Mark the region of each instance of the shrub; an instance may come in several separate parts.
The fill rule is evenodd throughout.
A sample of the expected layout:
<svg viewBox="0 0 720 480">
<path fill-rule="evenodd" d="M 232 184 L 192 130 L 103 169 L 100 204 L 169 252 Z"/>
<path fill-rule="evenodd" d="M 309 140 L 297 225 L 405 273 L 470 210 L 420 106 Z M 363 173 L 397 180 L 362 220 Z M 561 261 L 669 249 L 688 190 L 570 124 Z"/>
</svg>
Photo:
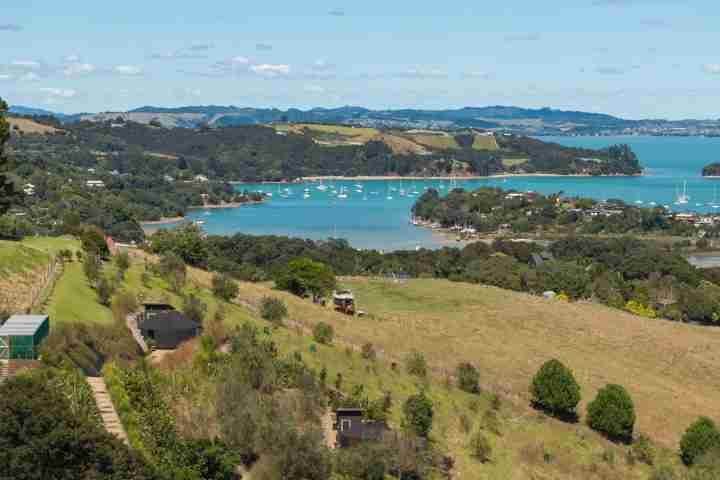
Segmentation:
<svg viewBox="0 0 720 480">
<path fill-rule="evenodd" d="M 409 374 L 424 378 L 427 374 L 427 365 L 423 354 L 415 350 L 411 351 L 406 358 L 406 369 Z"/>
<path fill-rule="evenodd" d="M 651 466 L 654 465 L 656 456 L 656 451 L 654 446 L 648 436 L 643 434 L 640 434 L 633 444 L 630 451 L 631 455 L 634 460 Z"/>
<path fill-rule="evenodd" d="M 492 448 L 489 441 L 486 437 L 482 432 L 479 431 L 475 433 L 471 439 L 470 444 L 471 455 L 482 463 L 489 462 L 492 451 Z"/>
<path fill-rule="evenodd" d="M 460 363 L 457 368 L 456 372 L 459 389 L 469 393 L 477 393 L 480 391 L 479 380 L 479 372 L 471 363 Z"/>
<path fill-rule="evenodd" d="M 105 278 L 103 277 L 99 279 L 96 288 L 99 303 L 106 306 L 110 306 L 111 298 L 114 292 L 114 288 L 111 282 L 110 282 Z"/>
<path fill-rule="evenodd" d="M 319 298 L 329 293 L 335 288 L 336 282 L 335 276 L 333 271 L 328 265 L 305 258 L 301 258 L 290 261 L 285 269 L 276 276 L 276 284 L 279 289 L 288 291 L 294 294 L 302 297 L 311 295 L 315 298 Z"/>
<path fill-rule="evenodd" d="M 212 279 L 212 292 L 216 297 L 228 302 L 237 296 L 239 289 L 238 285 L 232 278 L 225 274 L 215 274 Z"/>
<path fill-rule="evenodd" d="M 288 314 L 287 308 L 284 302 L 278 298 L 270 297 L 264 297 L 261 302 L 260 310 L 262 318 L 274 324 L 281 325 L 284 318 L 286 318 Z"/>
<path fill-rule="evenodd" d="M 116 255 L 115 260 L 116 265 L 118 270 L 122 274 L 123 278 L 130 265 L 130 259 L 128 254 L 125 250 Z"/>
<path fill-rule="evenodd" d="M 590 427 L 599 432 L 606 434 L 609 438 L 627 441 L 632 438 L 635 420 L 635 414 L 633 401 L 623 386 L 613 384 L 609 384 L 599 391 L 595 399 L 588 404 L 588 423 Z"/>
<path fill-rule="evenodd" d="M 432 401 L 422 392 L 408 398 L 403 406 L 403 411 L 404 417 L 403 422 L 403 426 L 418 436 L 426 439 L 432 427 L 434 412 Z"/>
<path fill-rule="evenodd" d="M 189 319 L 202 325 L 207 309 L 207 305 L 198 298 L 193 295 L 186 296 L 183 301 L 182 313 Z"/>
<path fill-rule="evenodd" d="M 125 324 L 125 318 L 130 314 L 138 310 L 139 306 L 137 299 L 131 292 L 125 291 L 121 291 L 112 299 L 111 308 L 112 313 L 115 320 L 121 323 Z"/>
<path fill-rule="evenodd" d="M 571 370 L 565 367 L 559 360 L 553 359 L 546 362 L 539 370 L 533 379 L 530 389 L 533 404 L 555 415 L 572 417 L 576 415 L 576 408 L 580 400 L 580 388 Z"/>
<path fill-rule="evenodd" d="M 680 442 L 680 450 L 683 461 L 686 465 L 691 465 L 700 457 L 707 452 L 714 448 L 720 448 L 720 432 L 713 421 L 706 417 L 700 417 L 685 432 Z"/>
<path fill-rule="evenodd" d="M 371 344 L 373 343 L 365 343 L 364 345 L 363 343 L 361 350 L 361 357 L 367 360 L 373 361 L 375 360 L 377 355 L 373 345 Z"/>
<path fill-rule="evenodd" d="M 645 305 L 639 302 L 634 300 L 629 300 L 625 305 L 624 309 L 629 312 L 635 315 L 647 318 L 656 318 L 657 315 L 655 310 L 651 306 Z"/>
<path fill-rule="evenodd" d="M 323 344 L 328 345 L 332 344 L 334 337 L 334 330 L 332 326 L 324 322 L 320 322 L 313 327 L 313 335 L 315 340 L 319 343 Z"/>
</svg>

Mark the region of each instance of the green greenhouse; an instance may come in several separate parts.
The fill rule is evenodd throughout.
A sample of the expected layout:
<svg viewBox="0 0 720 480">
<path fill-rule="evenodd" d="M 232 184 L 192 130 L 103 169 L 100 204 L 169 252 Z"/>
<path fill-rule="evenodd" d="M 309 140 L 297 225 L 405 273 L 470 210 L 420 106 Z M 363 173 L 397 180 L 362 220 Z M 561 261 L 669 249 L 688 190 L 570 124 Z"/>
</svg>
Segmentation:
<svg viewBox="0 0 720 480">
<path fill-rule="evenodd" d="M 39 354 L 39 346 L 43 339 L 47 338 L 49 331 L 49 317 L 46 315 L 14 315 L 7 320 L 0 328 L 0 359 L 19 360 L 19 359 L 30 360 L 34 360 L 38 358 Z"/>
</svg>

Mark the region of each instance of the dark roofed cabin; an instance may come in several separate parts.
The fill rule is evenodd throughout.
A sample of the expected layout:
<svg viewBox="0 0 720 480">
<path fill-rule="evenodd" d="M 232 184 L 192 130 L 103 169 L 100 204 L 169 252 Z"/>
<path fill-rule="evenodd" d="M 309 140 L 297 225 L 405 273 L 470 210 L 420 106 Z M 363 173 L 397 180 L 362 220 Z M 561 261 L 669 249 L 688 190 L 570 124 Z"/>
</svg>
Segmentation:
<svg viewBox="0 0 720 480">
<path fill-rule="evenodd" d="M 354 446 L 367 441 L 378 441 L 382 439 L 383 435 L 388 429 L 385 422 L 371 421 L 364 420 L 363 415 L 363 410 L 359 408 L 340 408 L 335 411 L 336 420 L 334 427 L 337 433 L 337 447 L 344 448 Z"/>
<path fill-rule="evenodd" d="M 170 305 L 158 303 L 144 303 L 145 310 L 139 319 L 138 326 L 143 336 L 153 342 L 156 348 L 163 349 L 175 349 L 183 342 L 202 334 L 202 325 L 188 318 L 180 312 L 177 311 Z"/>
</svg>

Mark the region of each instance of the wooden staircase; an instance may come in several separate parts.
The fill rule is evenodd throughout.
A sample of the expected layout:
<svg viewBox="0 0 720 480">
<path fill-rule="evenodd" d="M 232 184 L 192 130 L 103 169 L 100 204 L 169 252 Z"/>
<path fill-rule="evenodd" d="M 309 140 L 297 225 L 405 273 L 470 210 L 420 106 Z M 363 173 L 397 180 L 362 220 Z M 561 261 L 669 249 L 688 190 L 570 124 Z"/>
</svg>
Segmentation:
<svg viewBox="0 0 720 480">
<path fill-rule="evenodd" d="M 6 360 L 0 360 L 0 383 L 1 383 L 8 378 L 10 373 L 9 368 L 8 361 Z"/>
<path fill-rule="evenodd" d="M 127 435 L 108 393 L 103 377 L 87 377 L 87 381 L 92 390 L 94 398 L 104 426 L 106 430 L 117 438 L 128 444 Z"/>
</svg>

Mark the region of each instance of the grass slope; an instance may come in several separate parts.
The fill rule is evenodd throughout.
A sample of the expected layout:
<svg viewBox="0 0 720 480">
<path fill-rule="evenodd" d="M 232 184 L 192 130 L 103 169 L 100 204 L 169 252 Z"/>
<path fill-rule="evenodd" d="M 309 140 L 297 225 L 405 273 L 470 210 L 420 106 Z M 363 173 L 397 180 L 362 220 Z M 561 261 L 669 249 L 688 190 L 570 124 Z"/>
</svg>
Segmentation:
<svg viewBox="0 0 720 480">
<path fill-rule="evenodd" d="M 649 467 L 626 462 L 623 446 L 613 445 L 583 425 L 564 424 L 527 408 L 526 393 L 529 378 L 543 360 L 556 355 L 575 369 L 586 399 L 594 394 L 594 387 L 610 380 L 625 384 L 636 399 L 641 429 L 675 445 L 679 426 L 686 427 L 688 415 L 716 414 L 718 389 L 713 380 L 712 349 L 719 337 L 704 329 L 641 319 L 596 306 L 554 303 L 497 289 L 432 280 L 421 280 L 400 284 L 357 280 L 350 283 L 361 307 L 372 314 L 366 317 L 348 317 L 262 284 L 241 283 L 239 296 L 233 304 L 222 304 L 230 327 L 248 321 L 268 326 L 256 313 L 262 297 L 270 295 L 284 299 L 289 308 L 288 328 L 276 329 L 273 335 L 282 353 L 299 351 L 314 368 L 327 367 L 329 384 L 339 372 L 343 374 L 343 390 L 350 391 L 355 384 L 363 384 L 373 398 L 389 390 L 394 400 L 390 424 L 400 426 L 402 401 L 419 388 L 425 388 L 435 404 L 436 414 L 432 437 L 439 449 L 454 457 L 456 478 L 502 479 L 649 479 Z M 482 384 L 489 390 L 504 392 L 500 413 L 500 433 L 485 432 L 493 447 L 492 462 L 482 464 L 472 458 L 468 445 L 472 432 L 488 427 L 483 417 L 490 406 L 489 393 L 474 397 L 448 385 L 446 379 L 460 360 L 470 360 L 480 368 Z M 88 313 L 99 308 L 93 290 L 83 287 L 80 266 L 67 269 L 54 295 L 56 321 L 110 321 Z M 168 291 L 165 282 L 155 277 L 147 288 L 140 284 L 142 265 L 136 260 L 122 286 L 144 298 L 167 301 L 180 307 L 180 297 Z M 208 317 L 212 316 L 220 304 L 208 291 L 211 275 L 191 268 L 188 289 L 208 304 Z M 404 373 L 402 358 L 414 347 L 425 353 L 433 372 L 426 381 Z M 314 345 L 307 330 L 320 320 L 334 325 L 337 340 L 333 346 Z M 374 363 L 360 358 L 356 348 L 367 342 L 373 343 L 380 356 Z M 660 338 L 686 350 L 684 356 L 658 358 L 669 351 L 658 346 Z M 673 453 L 663 450 L 661 462 L 678 463 Z M 461 424 L 462 416 L 468 418 L 469 432 Z M 669 432 L 659 431 L 661 416 Z M 648 407 L 648 395 L 654 392 L 657 397 Z"/>
<path fill-rule="evenodd" d="M 32 134 L 52 134 L 60 132 L 62 131 L 58 129 L 47 125 L 44 125 L 30 119 L 17 117 L 8 117 L 7 119 L 11 128 L 11 132 L 15 133 Z"/>
<path fill-rule="evenodd" d="M 33 288 L 42 284 L 42 280 L 53 257 L 48 253 L 27 244 L 18 242 L 0 241 L 0 309 L 13 313 L 25 312 L 33 302 Z"/>
</svg>

